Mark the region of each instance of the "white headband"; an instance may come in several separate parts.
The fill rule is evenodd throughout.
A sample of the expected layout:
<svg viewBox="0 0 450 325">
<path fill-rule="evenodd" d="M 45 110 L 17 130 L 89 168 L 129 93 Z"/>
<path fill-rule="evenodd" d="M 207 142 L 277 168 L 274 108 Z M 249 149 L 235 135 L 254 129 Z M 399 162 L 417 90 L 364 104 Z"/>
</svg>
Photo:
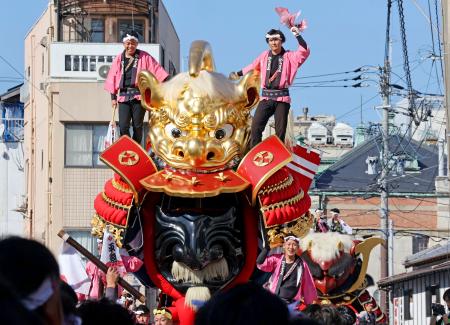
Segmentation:
<svg viewBox="0 0 450 325">
<path fill-rule="evenodd" d="M 269 35 L 271 34 L 267 34 L 264 36 L 268 39 L 280 38 L 279 39 L 281 40 L 282 38 L 280 34 L 275 34 Z"/>
<path fill-rule="evenodd" d="M 138 38 L 132 35 L 128 34 L 126 34 L 123 38 L 123 42 L 125 42 L 131 40 L 136 40 L 134 41 L 138 42 Z"/>
<path fill-rule="evenodd" d="M 300 239 L 294 236 L 288 236 L 284 238 L 284 242 L 286 242 L 290 240 L 294 240 L 295 241 L 299 244 L 300 244 Z"/>
<path fill-rule="evenodd" d="M 47 277 L 35 292 L 32 293 L 25 298 L 21 300 L 22 303 L 26 309 L 31 311 L 36 309 L 42 305 L 49 300 L 53 293 L 52 279 L 49 277 Z"/>
<path fill-rule="evenodd" d="M 138 310 L 134 312 L 136 315 L 140 315 L 147 313 L 145 312 L 142 310 Z M 150 313 L 148 312 L 147 312 L 148 315 Z"/>
</svg>

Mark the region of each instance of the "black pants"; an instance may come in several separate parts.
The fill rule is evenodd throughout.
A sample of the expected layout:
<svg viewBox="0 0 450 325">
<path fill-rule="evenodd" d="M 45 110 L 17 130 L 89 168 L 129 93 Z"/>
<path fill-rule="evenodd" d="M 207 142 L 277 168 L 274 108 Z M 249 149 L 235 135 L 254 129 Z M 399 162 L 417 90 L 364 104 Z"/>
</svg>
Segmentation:
<svg viewBox="0 0 450 325">
<path fill-rule="evenodd" d="M 142 107 L 140 101 L 135 99 L 128 101 L 119 103 L 119 121 L 120 135 L 126 135 L 130 136 L 130 121 L 132 121 L 133 133 L 133 139 L 140 144 L 142 140 L 143 130 L 143 122 L 146 111 Z"/>
<path fill-rule="evenodd" d="M 275 131 L 277 135 L 283 142 L 285 138 L 289 112 L 290 107 L 289 103 L 275 101 L 273 100 L 263 100 L 259 102 L 259 103 L 252 121 L 251 132 L 251 146 L 252 148 L 262 141 L 262 134 L 265 128 L 270 117 L 273 115 L 275 116 Z"/>
</svg>

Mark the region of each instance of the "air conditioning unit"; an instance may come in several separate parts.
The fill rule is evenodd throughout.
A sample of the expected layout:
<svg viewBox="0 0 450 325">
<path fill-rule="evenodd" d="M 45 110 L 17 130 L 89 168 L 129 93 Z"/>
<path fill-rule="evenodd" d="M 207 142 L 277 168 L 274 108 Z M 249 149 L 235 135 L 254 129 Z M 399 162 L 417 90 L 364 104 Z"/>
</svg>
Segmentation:
<svg viewBox="0 0 450 325">
<path fill-rule="evenodd" d="M 111 64 L 99 64 L 97 67 L 96 72 L 97 70 L 97 80 L 105 80 L 107 77 L 109 71 L 111 67 Z"/>
</svg>

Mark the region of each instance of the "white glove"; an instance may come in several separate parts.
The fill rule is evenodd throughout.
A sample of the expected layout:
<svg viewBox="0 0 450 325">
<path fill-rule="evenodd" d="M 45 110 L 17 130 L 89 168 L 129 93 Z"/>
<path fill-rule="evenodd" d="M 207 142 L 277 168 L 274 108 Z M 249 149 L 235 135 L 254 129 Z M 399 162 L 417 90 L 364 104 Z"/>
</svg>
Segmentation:
<svg viewBox="0 0 450 325">
<path fill-rule="evenodd" d="M 239 80 L 240 78 L 240 76 L 236 73 L 238 72 L 232 72 L 230 73 L 228 78 L 231 80 Z"/>
<path fill-rule="evenodd" d="M 292 29 L 290 29 L 293 35 L 296 37 L 300 34 L 300 31 L 298 27 L 294 26 L 292 27 L 290 28 Z"/>
</svg>

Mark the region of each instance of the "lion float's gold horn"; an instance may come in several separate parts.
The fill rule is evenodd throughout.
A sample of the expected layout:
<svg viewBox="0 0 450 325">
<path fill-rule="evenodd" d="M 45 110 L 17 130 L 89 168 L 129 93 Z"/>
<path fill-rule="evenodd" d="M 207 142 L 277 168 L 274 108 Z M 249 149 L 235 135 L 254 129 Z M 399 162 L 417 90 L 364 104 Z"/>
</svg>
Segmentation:
<svg viewBox="0 0 450 325">
<path fill-rule="evenodd" d="M 189 75 L 192 77 L 197 77 L 202 69 L 211 72 L 215 71 L 215 66 L 211 48 L 209 43 L 201 40 L 196 40 L 191 45 L 189 56 Z"/>
</svg>

